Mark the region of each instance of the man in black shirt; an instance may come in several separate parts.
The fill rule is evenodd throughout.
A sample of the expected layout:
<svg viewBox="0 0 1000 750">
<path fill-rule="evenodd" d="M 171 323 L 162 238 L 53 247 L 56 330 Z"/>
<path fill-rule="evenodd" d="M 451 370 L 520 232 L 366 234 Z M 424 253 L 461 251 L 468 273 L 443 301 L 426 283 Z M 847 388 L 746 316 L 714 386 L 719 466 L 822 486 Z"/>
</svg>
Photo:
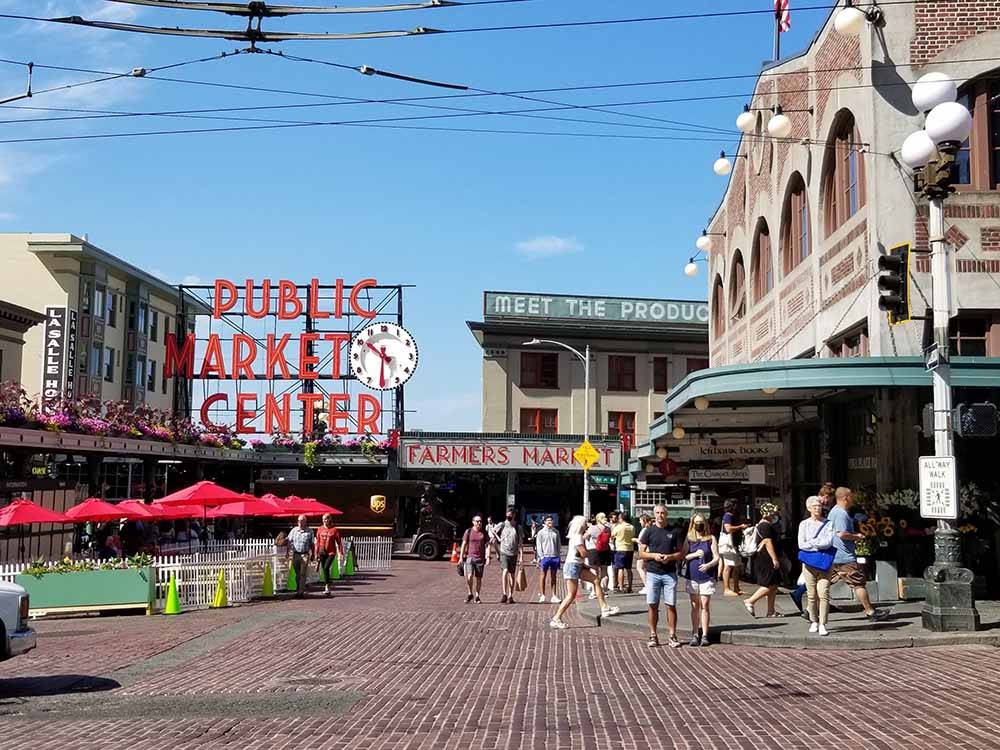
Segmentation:
<svg viewBox="0 0 1000 750">
<path fill-rule="evenodd" d="M 669 638 L 667 643 L 673 648 L 679 647 L 680 643 L 676 636 L 677 615 L 676 611 L 677 563 L 687 555 L 686 537 L 681 537 L 667 525 L 667 508 L 661 504 L 654 508 L 655 522 L 640 533 L 639 540 L 640 558 L 645 561 L 648 619 L 650 631 L 648 646 L 654 647 L 659 645 L 657 634 L 659 604 L 662 599 L 666 608 Z"/>
</svg>

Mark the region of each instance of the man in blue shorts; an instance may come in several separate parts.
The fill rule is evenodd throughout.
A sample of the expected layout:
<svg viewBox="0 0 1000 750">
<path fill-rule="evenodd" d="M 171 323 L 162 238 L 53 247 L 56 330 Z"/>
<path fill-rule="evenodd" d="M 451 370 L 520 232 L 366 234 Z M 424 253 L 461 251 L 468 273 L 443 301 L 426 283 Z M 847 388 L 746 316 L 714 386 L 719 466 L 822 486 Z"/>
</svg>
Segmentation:
<svg viewBox="0 0 1000 750">
<path fill-rule="evenodd" d="M 557 573 L 560 568 L 560 540 L 558 531 L 554 528 L 554 522 L 552 516 L 545 516 L 543 527 L 535 533 L 535 549 L 540 575 L 539 583 L 540 591 L 538 602 L 543 604 L 546 600 L 546 580 L 547 574 L 551 582 L 551 603 L 559 603 L 560 599 L 556 593 L 556 587 Z"/>
<path fill-rule="evenodd" d="M 667 508 L 663 505 L 657 505 L 654 510 L 655 522 L 643 530 L 638 538 L 640 557 L 646 564 L 646 593 L 650 633 L 647 646 L 654 647 L 659 645 L 657 633 L 659 604 L 661 599 L 667 611 L 668 645 L 673 648 L 681 647 L 676 635 L 677 615 L 676 611 L 677 563 L 687 555 L 686 537 L 682 541 L 667 524 Z"/>
</svg>

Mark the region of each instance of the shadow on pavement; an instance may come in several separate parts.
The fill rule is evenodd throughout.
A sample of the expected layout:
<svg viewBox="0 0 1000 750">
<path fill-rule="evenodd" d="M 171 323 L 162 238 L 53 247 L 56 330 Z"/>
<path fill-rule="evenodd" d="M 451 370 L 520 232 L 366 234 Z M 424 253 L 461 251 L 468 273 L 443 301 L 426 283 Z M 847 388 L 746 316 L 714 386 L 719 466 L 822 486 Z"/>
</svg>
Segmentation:
<svg viewBox="0 0 1000 750">
<path fill-rule="evenodd" d="M 115 680 L 102 677 L 85 675 L 51 675 L 42 677 L 28 677 L 5 679 L 0 679 L 0 704 L 5 699 L 89 693 L 108 691 L 122 686 Z"/>
</svg>

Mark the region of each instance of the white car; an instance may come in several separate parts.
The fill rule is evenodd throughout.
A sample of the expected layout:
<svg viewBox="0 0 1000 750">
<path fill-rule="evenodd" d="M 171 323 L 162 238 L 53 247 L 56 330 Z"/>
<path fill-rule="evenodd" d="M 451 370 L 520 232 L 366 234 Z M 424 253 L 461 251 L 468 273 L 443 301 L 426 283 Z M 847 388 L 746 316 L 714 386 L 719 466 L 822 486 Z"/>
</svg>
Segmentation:
<svg viewBox="0 0 1000 750">
<path fill-rule="evenodd" d="M 29 596 L 23 587 L 14 583 L 0 582 L 0 661 L 26 652 L 36 647 L 36 633 L 28 626 Z"/>
</svg>

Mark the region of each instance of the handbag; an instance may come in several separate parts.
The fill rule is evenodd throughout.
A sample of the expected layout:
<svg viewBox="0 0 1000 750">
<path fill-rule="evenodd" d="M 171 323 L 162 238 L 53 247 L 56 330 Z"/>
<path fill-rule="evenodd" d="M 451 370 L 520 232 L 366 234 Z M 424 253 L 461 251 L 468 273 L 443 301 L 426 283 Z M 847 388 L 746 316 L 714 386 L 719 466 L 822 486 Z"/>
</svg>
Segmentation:
<svg viewBox="0 0 1000 750">
<path fill-rule="evenodd" d="M 818 571 L 825 572 L 831 569 L 836 553 L 836 548 L 832 546 L 822 550 L 799 550 L 798 557 L 799 561 Z M 813 536 L 814 540 L 829 521 L 826 519 Z"/>
<path fill-rule="evenodd" d="M 719 535 L 718 542 L 718 550 L 721 555 L 736 553 L 736 549 L 733 543 L 733 538 L 731 533 L 724 532 Z"/>
<path fill-rule="evenodd" d="M 523 568 L 524 567 L 519 567 L 515 579 L 515 590 L 519 592 L 526 590 L 528 586 L 527 577 Z"/>
</svg>

